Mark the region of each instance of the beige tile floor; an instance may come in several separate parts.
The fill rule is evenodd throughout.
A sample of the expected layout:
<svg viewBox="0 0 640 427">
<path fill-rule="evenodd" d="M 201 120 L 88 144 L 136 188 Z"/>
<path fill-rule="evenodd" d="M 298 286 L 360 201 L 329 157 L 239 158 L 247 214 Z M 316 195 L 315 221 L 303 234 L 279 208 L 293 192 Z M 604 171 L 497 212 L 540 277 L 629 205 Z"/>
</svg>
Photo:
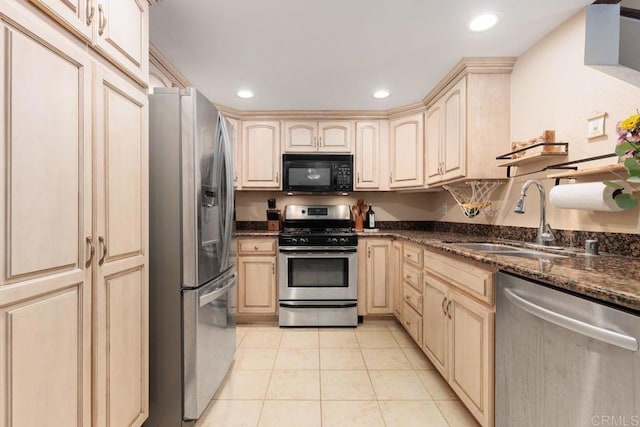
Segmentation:
<svg viewBox="0 0 640 427">
<path fill-rule="evenodd" d="M 197 424 L 198 427 L 289 427 L 357 427 L 419 427 L 474 427 L 478 425 L 429 361 L 396 321 L 367 321 L 354 329 L 328 328 L 281 328 L 264 325 L 239 326 L 237 333 L 238 350 L 231 369 L 220 389 Z"/>
</svg>

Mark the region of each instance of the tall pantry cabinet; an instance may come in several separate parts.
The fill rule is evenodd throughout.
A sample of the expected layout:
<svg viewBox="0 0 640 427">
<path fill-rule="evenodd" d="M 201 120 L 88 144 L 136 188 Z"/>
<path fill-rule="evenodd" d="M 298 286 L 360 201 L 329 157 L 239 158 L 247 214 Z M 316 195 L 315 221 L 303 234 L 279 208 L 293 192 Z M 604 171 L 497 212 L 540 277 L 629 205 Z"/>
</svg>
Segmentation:
<svg viewBox="0 0 640 427">
<path fill-rule="evenodd" d="M 7 0 L 0 2 L 0 136 L 0 188 L 3 192 L 0 218 L 0 426 L 140 426 L 148 414 L 148 241 L 147 102 L 143 71 L 139 72 L 106 55 L 74 30 L 55 22 L 27 0 Z M 76 3 L 69 1 L 42 0 L 56 8 L 42 9 L 57 20 Z M 142 27 L 131 38 L 140 41 L 141 32 L 147 31 L 148 3 L 135 0 L 119 0 L 144 12 Z M 81 14 L 88 35 L 100 31 Z M 84 9 L 90 2 L 80 1 L 78 7 Z M 124 32 L 117 35 L 124 44 Z M 103 35 L 107 25 L 102 17 Z"/>
</svg>

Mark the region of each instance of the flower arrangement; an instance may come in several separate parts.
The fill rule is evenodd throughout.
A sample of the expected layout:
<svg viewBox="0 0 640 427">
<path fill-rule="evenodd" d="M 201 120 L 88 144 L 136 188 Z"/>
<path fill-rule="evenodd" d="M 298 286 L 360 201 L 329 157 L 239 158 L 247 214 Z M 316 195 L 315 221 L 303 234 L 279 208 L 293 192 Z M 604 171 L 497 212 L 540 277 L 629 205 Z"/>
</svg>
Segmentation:
<svg viewBox="0 0 640 427">
<path fill-rule="evenodd" d="M 615 152 L 623 161 L 629 176 L 627 182 L 634 184 L 640 184 L 640 112 L 637 113 L 618 123 L 616 129 L 618 136 L 618 141 Z M 613 198 L 618 206 L 626 209 L 635 207 L 638 203 L 638 197 L 633 194 L 620 192 Z M 621 190 L 625 187 L 617 183 L 609 181 L 604 181 L 605 185 Z"/>
</svg>

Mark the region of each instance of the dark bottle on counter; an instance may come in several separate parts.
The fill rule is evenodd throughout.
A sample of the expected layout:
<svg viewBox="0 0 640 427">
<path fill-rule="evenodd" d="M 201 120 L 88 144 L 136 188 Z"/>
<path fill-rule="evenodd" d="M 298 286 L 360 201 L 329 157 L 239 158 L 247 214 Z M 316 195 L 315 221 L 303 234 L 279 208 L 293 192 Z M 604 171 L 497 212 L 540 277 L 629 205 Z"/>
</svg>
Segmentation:
<svg viewBox="0 0 640 427">
<path fill-rule="evenodd" d="M 372 205 L 369 205 L 369 207 L 365 215 L 365 221 L 364 228 L 370 229 L 374 229 L 376 228 L 375 219 L 375 213 L 372 209 Z"/>
</svg>

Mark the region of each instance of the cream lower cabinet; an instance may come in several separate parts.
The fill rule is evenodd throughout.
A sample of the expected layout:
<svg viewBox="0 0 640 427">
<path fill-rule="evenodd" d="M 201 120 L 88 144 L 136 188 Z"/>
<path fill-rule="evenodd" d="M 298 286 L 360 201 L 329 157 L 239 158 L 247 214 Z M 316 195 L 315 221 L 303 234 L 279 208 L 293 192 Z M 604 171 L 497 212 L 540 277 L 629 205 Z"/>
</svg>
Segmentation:
<svg viewBox="0 0 640 427">
<path fill-rule="evenodd" d="M 277 277 L 276 238 L 240 238 L 238 242 L 238 257 L 237 261 L 238 281 L 238 299 L 237 310 L 239 314 L 277 314 Z"/>
<path fill-rule="evenodd" d="M 243 189 L 280 189 L 280 168 L 281 164 L 280 147 L 280 123 L 276 121 L 243 121 L 240 153 L 241 159 L 241 185 Z"/>
<path fill-rule="evenodd" d="M 10 1 L 0 6 L 0 13 L 11 12 L 11 20 L 0 14 L 0 98 L 7 100 L 0 105 L 0 132 L 3 136 L 0 160 L 6 173 L 0 174 L 0 187 L 4 192 L 0 214 L 2 240 L 0 271 L 0 426 L 140 426 L 147 415 L 147 326 L 147 133 L 146 94 L 142 88 L 131 85 L 115 73 L 100 69 L 82 48 L 37 15 L 12 10 Z"/>
<path fill-rule="evenodd" d="M 494 272 L 469 263 L 441 255 L 425 250 L 425 270 L 423 282 L 424 308 L 422 349 L 469 410 L 482 426 L 491 427 L 494 422 L 494 320 L 495 310 L 493 306 L 470 297 L 467 293 L 471 289 L 479 290 L 483 283 L 491 283 L 488 279 Z M 437 262 L 444 257 L 448 263 Z"/>
<path fill-rule="evenodd" d="M 366 277 L 366 305 L 368 314 L 393 314 L 393 270 L 391 262 L 392 260 L 392 241 L 389 239 L 374 239 L 366 240 L 366 267 L 365 271 Z"/>
</svg>

